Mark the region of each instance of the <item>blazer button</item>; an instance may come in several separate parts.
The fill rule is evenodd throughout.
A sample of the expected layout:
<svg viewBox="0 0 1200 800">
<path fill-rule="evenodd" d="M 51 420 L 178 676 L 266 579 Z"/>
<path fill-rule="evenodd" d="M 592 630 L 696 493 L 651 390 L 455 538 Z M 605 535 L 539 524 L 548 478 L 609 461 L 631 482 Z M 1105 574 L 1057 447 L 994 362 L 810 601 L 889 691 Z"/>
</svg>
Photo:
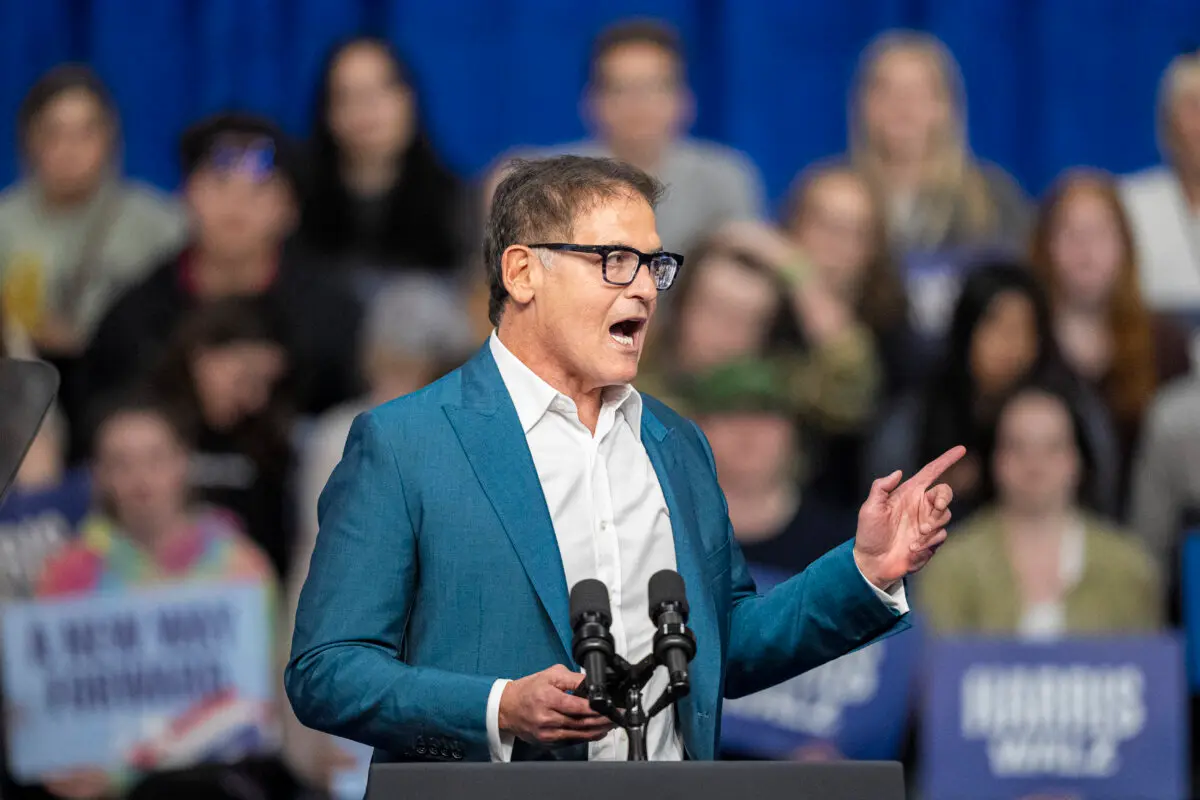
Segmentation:
<svg viewBox="0 0 1200 800">
<path fill-rule="evenodd" d="M 451 754 L 454 760 L 460 760 L 463 758 L 463 754 L 461 750 L 454 749 Z"/>
</svg>

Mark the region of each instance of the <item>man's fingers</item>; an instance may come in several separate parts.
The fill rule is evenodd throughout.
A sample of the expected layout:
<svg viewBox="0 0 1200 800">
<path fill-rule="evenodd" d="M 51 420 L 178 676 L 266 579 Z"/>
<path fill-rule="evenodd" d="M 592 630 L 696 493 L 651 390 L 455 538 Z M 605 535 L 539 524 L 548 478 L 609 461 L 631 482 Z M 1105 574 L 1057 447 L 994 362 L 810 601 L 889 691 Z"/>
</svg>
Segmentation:
<svg viewBox="0 0 1200 800">
<path fill-rule="evenodd" d="M 960 445 L 952 448 L 922 468 L 910 481 L 924 488 L 930 486 L 936 481 L 951 467 L 965 456 L 967 451 L 965 447 Z"/>
<path fill-rule="evenodd" d="M 876 479 L 872 484 L 869 493 L 868 500 L 877 501 L 884 499 L 899 486 L 902 477 L 902 473 L 899 469 L 885 477 Z"/>
<path fill-rule="evenodd" d="M 563 665 L 557 664 L 543 671 L 542 676 L 543 674 L 551 685 L 565 692 L 573 690 L 580 685 L 584 677 L 581 672 L 575 672 Z"/>
<path fill-rule="evenodd" d="M 595 716 L 586 697 L 577 696 L 558 691 L 550 694 L 545 701 L 546 707 L 556 712 L 578 718 L 583 718 Z"/>
<path fill-rule="evenodd" d="M 926 494 L 933 508 L 937 511 L 944 511 L 950 506 L 953 500 L 953 490 L 948 484 L 938 484 L 929 489 Z"/>
</svg>

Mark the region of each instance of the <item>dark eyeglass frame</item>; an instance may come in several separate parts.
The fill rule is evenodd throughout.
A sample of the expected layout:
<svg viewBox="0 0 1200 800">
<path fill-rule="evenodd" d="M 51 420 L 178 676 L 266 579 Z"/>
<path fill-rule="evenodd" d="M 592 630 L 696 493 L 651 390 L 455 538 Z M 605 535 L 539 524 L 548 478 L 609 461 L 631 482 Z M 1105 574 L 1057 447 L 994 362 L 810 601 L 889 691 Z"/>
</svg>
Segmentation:
<svg viewBox="0 0 1200 800">
<path fill-rule="evenodd" d="M 602 257 L 602 277 L 607 284 L 618 286 L 629 286 L 635 281 L 642 266 L 649 268 L 659 291 L 666 291 L 674 285 L 684 261 L 684 256 L 666 251 L 659 251 L 652 253 L 645 253 L 629 246 L 615 245 L 589 245 L 566 243 L 540 243 L 525 245 L 531 248 L 541 248 L 555 251 L 580 253 L 598 255 Z M 611 254 L 617 251 L 635 253 L 639 258 L 639 262 L 628 281 L 620 282 L 610 279 L 608 275 L 608 259 Z M 653 260 L 664 256 L 672 258 L 675 262 L 675 270 L 666 286 L 662 286 L 660 280 L 654 273 L 651 264 Z"/>
</svg>

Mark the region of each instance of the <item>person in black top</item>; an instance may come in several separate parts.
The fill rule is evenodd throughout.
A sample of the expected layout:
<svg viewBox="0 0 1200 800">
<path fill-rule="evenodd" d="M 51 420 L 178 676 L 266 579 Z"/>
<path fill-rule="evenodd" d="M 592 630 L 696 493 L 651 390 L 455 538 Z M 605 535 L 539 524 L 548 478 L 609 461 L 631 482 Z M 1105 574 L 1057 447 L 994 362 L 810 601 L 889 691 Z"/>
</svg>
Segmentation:
<svg viewBox="0 0 1200 800">
<path fill-rule="evenodd" d="M 769 360 L 748 358 L 724 363 L 690 379 L 681 391 L 680 401 L 701 427 L 709 441 L 736 538 L 752 572 L 758 566 L 776 573 L 795 574 L 855 534 L 856 514 L 803 490 L 804 457 L 797 423 L 796 401 L 790 392 L 785 367 Z"/>
<path fill-rule="evenodd" d="M 104 317 L 84 358 L 85 397 L 99 398 L 137 382 L 156 366 L 174 329 L 185 313 L 215 299 L 238 296 L 259 298 L 278 316 L 284 345 L 296 378 L 295 398 L 299 412 L 314 415 L 359 394 L 357 346 L 362 305 L 336 281 L 304 261 L 286 243 L 297 216 L 295 156 L 289 143 L 271 122 L 252 116 L 222 114 L 197 124 L 184 134 L 181 147 L 185 198 L 194 229 L 190 246 L 122 295 Z"/>
<path fill-rule="evenodd" d="M 228 509 L 239 515 L 248 536 L 268 555 L 280 579 L 287 574 L 295 531 L 289 489 L 295 464 L 290 435 L 292 421 L 288 356 L 280 341 L 278 319 L 262 298 L 229 298 L 208 303 L 182 320 L 170 342 L 165 359 L 150 377 L 150 388 L 172 414 L 191 443 L 190 484 L 200 500 Z"/>
<path fill-rule="evenodd" d="M 358 36 L 335 47 L 327 60 L 316 105 L 311 154 L 311 170 L 302 208 L 301 240 L 324 261 L 358 275 L 412 269 L 441 272 L 459 269 L 467 259 L 471 226 L 463 221 L 470 206 L 460 181 L 442 164 L 421 124 L 418 98 L 411 72 L 389 42 Z"/>
</svg>

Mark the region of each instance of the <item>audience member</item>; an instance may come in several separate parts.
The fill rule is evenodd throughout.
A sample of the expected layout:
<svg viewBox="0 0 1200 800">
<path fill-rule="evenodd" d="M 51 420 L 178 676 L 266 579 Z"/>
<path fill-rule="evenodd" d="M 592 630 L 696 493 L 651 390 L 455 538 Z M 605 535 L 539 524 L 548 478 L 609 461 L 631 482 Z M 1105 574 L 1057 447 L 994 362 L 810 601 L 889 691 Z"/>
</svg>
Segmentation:
<svg viewBox="0 0 1200 800">
<path fill-rule="evenodd" d="M 1126 498 L 1129 467 L 1144 414 L 1160 385 L 1188 371 L 1190 364 L 1188 336 L 1169 319 L 1151 314 L 1143 304 L 1131 234 L 1114 182 L 1107 174 L 1090 171 L 1071 171 L 1062 176 L 1046 195 L 1034 229 L 1032 266 L 1050 298 L 1057 346 L 1070 368 L 1093 387 L 1106 404 L 1118 435 L 1121 455 L 1120 497 Z"/>
<path fill-rule="evenodd" d="M 868 455 L 863 483 L 899 468 L 907 474 L 926 460 L 959 443 L 968 447 L 968 455 L 943 476 L 955 491 L 954 509 L 960 520 L 981 501 L 984 482 L 983 446 L 995 424 L 1000 405 L 1007 392 L 1027 378 L 1064 372 L 1057 352 L 1047 299 L 1030 271 L 1020 264 L 1000 262 L 979 268 L 967 278 L 953 316 L 945 358 L 924 389 L 896 403 L 882 421 Z M 1115 436 L 1103 404 L 1079 384 L 1079 411 L 1083 415 L 1088 449 L 1094 456 L 1096 497 L 1109 501 L 1102 510 L 1114 511 L 1117 461 Z"/>
<path fill-rule="evenodd" d="M 260 299 L 232 298 L 207 304 L 183 320 L 174 333 L 162 364 L 150 375 L 150 385 L 189 435 L 193 451 L 189 481 L 199 498 L 239 514 L 248 536 L 267 554 L 280 577 L 286 574 L 294 533 L 288 493 L 294 466 L 290 434 L 291 411 L 288 376 L 291 367 L 270 311 Z"/>
<path fill-rule="evenodd" d="M 1159 144 L 1164 164 L 1128 177 L 1123 181 L 1122 190 L 1137 244 L 1142 288 L 1148 303 L 1159 311 L 1200 313 L 1200 51 L 1175 57 L 1166 70 L 1159 86 L 1157 129 Z"/>
<path fill-rule="evenodd" d="M 681 380 L 730 360 L 759 356 L 781 357 L 789 363 L 789 387 L 802 422 L 820 432 L 856 432 L 871 418 L 879 385 L 877 358 L 869 331 L 855 320 L 854 310 L 816 278 L 802 254 L 782 234 L 765 224 L 754 222 L 728 223 L 697 249 L 681 271 L 675 304 L 667 318 L 656 324 L 639 376 L 639 387 L 651 393 L 673 397 Z"/>
<path fill-rule="evenodd" d="M 223 511 L 191 502 L 188 479 L 189 456 L 185 438 L 161 406 L 135 399 L 116 405 L 104 415 L 96 430 L 94 474 L 97 490 L 96 512 L 83 523 L 82 536 L 48 561 L 37 590 L 39 597 L 94 596 L 127 591 L 139 587 L 218 580 L 260 582 L 270 588 L 275 584 L 267 557 L 244 536 L 234 517 Z M 50 793 L 65 798 L 98 798 L 119 795 L 140 777 L 125 771 L 80 770 L 46 780 Z"/>
<path fill-rule="evenodd" d="M 896 252 L 940 250 L 949 247 L 974 247 L 999 244 L 1019 247 L 1024 243 L 1028 224 L 1027 200 L 1013 179 L 996 165 L 978 161 L 969 149 L 965 127 L 965 95 L 959 66 L 946 46 L 932 35 L 910 31 L 888 31 L 877 38 L 863 53 L 850 121 L 850 160 L 882 194 L 887 204 L 889 234 Z"/>
<path fill-rule="evenodd" d="M 602 32 L 593 43 L 590 73 L 584 100 L 585 115 L 595 138 L 552 148 L 546 154 L 569 153 L 590 156 L 612 156 L 640 167 L 663 182 L 669 189 L 656 209 L 657 228 L 665 250 L 685 253 L 698 239 L 726 220 L 762 218 L 766 195 L 757 169 L 745 154 L 712 142 L 698 140 L 685 135 L 694 118 L 694 98 L 687 85 L 683 48 L 675 31 L 659 21 L 635 20 L 618 23 Z"/>
<path fill-rule="evenodd" d="M 1153 403 L 1147 414 L 1142 438 L 1134 468 L 1131 508 L 1131 527 L 1154 555 L 1168 577 L 1175 577 L 1180 534 L 1190 526 L 1200 526 L 1200 376 L 1166 386 Z"/>
<path fill-rule="evenodd" d="M 956 530 L 916 584 L 924 615 L 939 634 L 979 633 L 1053 639 L 1068 634 L 1131 633 L 1152 630 L 1163 624 L 1159 579 L 1150 557 L 1134 540 L 1085 510 L 1079 495 L 1092 464 L 1082 420 L 1067 394 L 1047 384 L 1033 383 L 1016 390 L 998 412 L 994 440 L 985 455 L 993 473 L 994 501 Z"/>
<path fill-rule="evenodd" d="M 788 234 L 813 267 L 815 275 L 840 302 L 853 309 L 857 317 L 873 334 L 884 371 L 886 395 L 893 396 L 911 385 L 920 366 L 913 357 L 912 338 L 905 292 L 894 266 L 887 246 L 886 213 L 882 201 L 862 175 L 849 166 L 828 165 L 815 168 L 802 174 L 792 191 L 785 222 Z"/>
<path fill-rule="evenodd" d="M 353 420 L 359 414 L 395 398 L 414 392 L 463 362 L 477 342 L 462 309 L 462 299 L 446 280 L 415 273 L 395 278 L 371 303 L 364 328 L 363 367 L 369 389 L 367 395 L 323 413 L 306 439 L 299 471 L 297 520 L 298 530 L 287 588 L 289 619 L 294 619 L 299 594 L 305 580 L 318 531 L 317 500 L 342 455 Z M 285 753 L 293 770 L 315 786 L 328 788 L 332 770 L 346 761 L 335 739 L 303 727 L 289 714 Z"/>
<path fill-rule="evenodd" d="M 164 196 L 146 186 L 122 179 L 119 167 L 119 122 L 115 105 L 107 88 L 88 67 L 66 64 L 52 70 L 37 81 L 26 96 L 18 113 L 17 126 L 27 177 L 0 196 L 0 278 L 8 311 L 32 337 L 43 357 L 65 357 L 79 354 L 117 293 L 142 277 L 158 259 L 174 251 L 184 242 L 185 222 L 182 212 Z"/>
<path fill-rule="evenodd" d="M 710 443 L 721 487 L 727 500 L 733 530 L 747 562 L 791 574 L 798 573 L 829 550 L 851 537 L 856 525 L 856 512 L 828 504 L 820 494 L 804 492 L 804 453 L 786 373 L 776 363 L 755 359 L 743 359 L 722 364 L 688 381 L 680 395 L 684 410 L 696 419 Z"/>
<path fill-rule="evenodd" d="M 470 226 L 462 221 L 469 206 L 460 181 L 441 163 L 421 122 L 418 99 L 410 70 L 387 41 L 359 36 L 334 48 L 323 71 L 316 110 L 312 148 L 312 175 L 304 198 L 300 232 L 305 243 L 315 249 L 324 264 L 370 274 L 408 269 L 447 271 L 460 267 L 467 255 Z"/>
<path fill-rule="evenodd" d="M 116 302 L 101 324 L 85 359 L 87 392 L 92 399 L 133 384 L 155 367 L 179 319 L 205 302 L 226 297 L 259 296 L 281 321 L 282 333 L 296 380 L 296 402 L 301 413 L 318 413 L 357 394 L 359 385 L 355 353 L 361 311 L 353 296 L 283 246 L 295 220 L 295 164 L 290 145 L 271 123 L 254 117 L 227 114 L 210 118 L 191 128 L 183 137 L 181 150 L 185 180 L 185 198 L 194 222 L 194 238 L 187 251 L 163 264 Z"/>
</svg>

